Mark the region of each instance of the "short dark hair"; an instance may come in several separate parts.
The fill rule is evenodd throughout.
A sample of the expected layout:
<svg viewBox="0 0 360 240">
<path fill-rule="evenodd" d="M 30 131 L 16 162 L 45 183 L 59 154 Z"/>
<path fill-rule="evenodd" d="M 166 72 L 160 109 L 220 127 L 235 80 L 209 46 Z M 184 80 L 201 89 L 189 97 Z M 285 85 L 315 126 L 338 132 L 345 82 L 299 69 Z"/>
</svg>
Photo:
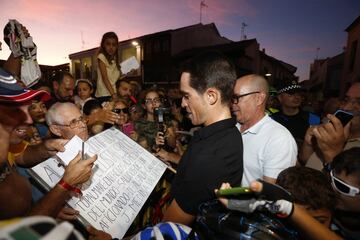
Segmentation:
<svg viewBox="0 0 360 240">
<path fill-rule="evenodd" d="M 60 84 L 61 84 L 65 76 L 69 76 L 69 77 L 73 78 L 72 74 L 66 71 L 59 71 L 55 72 L 52 76 L 51 81 L 52 79 L 52 82 L 56 81 L 57 82 Z"/>
<path fill-rule="evenodd" d="M 230 103 L 231 97 L 233 93 L 233 89 L 236 81 L 236 71 L 234 66 L 227 57 L 219 52 L 215 51 L 208 51 L 210 52 L 205 52 L 185 62 L 181 67 L 181 73 L 185 72 L 190 74 L 190 86 L 195 89 L 199 93 L 204 93 L 208 88 L 213 87 L 219 90 L 221 94 L 221 101 L 224 105 Z"/>
<path fill-rule="evenodd" d="M 123 79 L 118 79 L 115 84 L 116 89 L 118 89 L 121 83 L 124 82 L 129 84 L 130 85 L 131 85 L 130 81 L 126 78 L 121 78 Z"/>
<path fill-rule="evenodd" d="M 102 109 L 102 106 L 100 102 L 96 99 L 90 99 L 86 101 L 83 107 L 83 113 L 88 116 L 89 115 L 91 114 L 93 110 L 98 109 Z"/>
<path fill-rule="evenodd" d="M 325 174 L 317 170 L 305 167 L 299 166 L 295 166 L 286 169 L 281 172 L 278 176 L 276 183 L 291 193 L 294 199 L 295 203 L 303 205 L 308 205 L 315 210 L 324 208 L 333 211 L 334 207 L 336 203 L 336 195 L 332 188 L 328 178 Z"/>
<path fill-rule="evenodd" d="M 350 175 L 357 176 L 357 181 L 360 182 L 360 158 L 359 160 L 360 152 L 360 147 L 354 147 L 349 149 L 342 152 L 335 157 L 331 163 L 331 167 L 337 175 L 344 171 L 346 175 Z"/>
</svg>

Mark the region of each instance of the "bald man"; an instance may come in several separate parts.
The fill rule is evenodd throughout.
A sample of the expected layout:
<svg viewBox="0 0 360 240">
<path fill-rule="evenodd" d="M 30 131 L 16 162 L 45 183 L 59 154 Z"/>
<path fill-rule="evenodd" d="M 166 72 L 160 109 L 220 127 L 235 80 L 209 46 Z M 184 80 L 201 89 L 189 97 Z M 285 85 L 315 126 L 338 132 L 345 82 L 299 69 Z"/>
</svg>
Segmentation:
<svg viewBox="0 0 360 240">
<path fill-rule="evenodd" d="M 234 93 L 232 99 L 232 111 L 238 121 L 237 126 L 242 135 L 244 150 L 244 169 L 242 181 L 242 186 L 249 186 L 250 182 L 259 178 L 271 183 L 275 183 L 277 176 L 282 170 L 295 165 L 297 157 L 297 146 L 295 141 L 290 132 L 280 124 L 270 118 L 265 112 L 266 102 L 268 97 L 269 87 L 266 79 L 259 75 L 251 74 L 237 79 L 234 89 Z"/>
</svg>

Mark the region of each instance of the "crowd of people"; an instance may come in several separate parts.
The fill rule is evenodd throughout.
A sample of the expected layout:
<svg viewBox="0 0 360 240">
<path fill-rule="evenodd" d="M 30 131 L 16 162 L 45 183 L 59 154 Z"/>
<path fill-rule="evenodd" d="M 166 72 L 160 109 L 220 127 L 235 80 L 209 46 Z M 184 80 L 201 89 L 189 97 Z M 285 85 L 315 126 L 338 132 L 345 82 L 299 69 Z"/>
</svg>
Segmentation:
<svg viewBox="0 0 360 240">
<path fill-rule="evenodd" d="M 51 76 L 51 86 L 37 84 L 30 88 L 25 88 L 19 79 L 21 58 L 11 55 L 0 71 L 0 220 L 37 215 L 48 216 L 63 221 L 72 221 L 78 217 L 78 211 L 65 206 L 75 187 L 87 181 L 91 176 L 96 155 L 84 161 L 80 161 L 80 156 L 75 157 L 65 169 L 60 181 L 48 193 L 40 188 L 27 173 L 27 169 L 64 150 L 64 144 L 77 134 L 83 141 L 109 128 L 116 128 L 177 171 L 166 171 L 129 230 L 128 239 L 160 239 L 154 232 L 161 232 L 166 226 L 181 233 L 181 237 L 169 238 L 171 233 L 163 233 L 170 239 L 235 239 L 229 232 L 252 235 L 239 227 L 225 233 L 218 229 L 210 236 L 200 232 L 199 223 L 199 208 L 204 204 L 216 199 L 227 208 L 229 212 L 243 211 L 245 202 L 247 214 L 259 211 L 270 213 L 272 218 L 280 218 L 285 226 L 295 230 L 299 239 L 359 239 L 360 185 L 360 81 L 352 82 L 342 99 L 338 101 L 338 107 L 354 116 L 345 126 L 332 112 L 324 112 L 323 118 L 302 108 L 302 101 L 305 93 L 296 81 L 282 81 L 275 92 L 264 77 L 256 74 L 237 76 L 235 66 L 220 52 L 205 52 L 186 61 L 180 68 L 181 75 L 179 88 L 166 89 L 153 87 L 147 89 L 121 72 L 118 54 L 118 39 L 114 31 L 103 34 L 97 58 L 97 79 L 75 79 L 70 72 L 58 71 Z M 254 194 L 246 200 L 216 196 L 219 189 L 227 189 L 232 187 L 244 187 Z M 109 234 L 89 226 L 85 234 L 91 239 L 112 239 Z M 23 31 L 29 36 L 25 27 Z"/>
</svg>

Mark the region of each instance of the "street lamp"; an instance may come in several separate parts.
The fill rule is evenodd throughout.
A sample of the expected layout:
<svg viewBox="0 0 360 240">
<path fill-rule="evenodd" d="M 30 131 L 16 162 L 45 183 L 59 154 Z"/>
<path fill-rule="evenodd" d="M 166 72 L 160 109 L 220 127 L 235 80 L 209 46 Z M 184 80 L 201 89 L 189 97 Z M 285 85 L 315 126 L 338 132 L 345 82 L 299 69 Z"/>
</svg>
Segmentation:
<svg viewBox="0 0 360 240">
<path fill-rule="evenodd" d="M 132 41 L 132 45 L 136 47 L 137 46 L 140 44 L 136 41 Z"/>
</svg>

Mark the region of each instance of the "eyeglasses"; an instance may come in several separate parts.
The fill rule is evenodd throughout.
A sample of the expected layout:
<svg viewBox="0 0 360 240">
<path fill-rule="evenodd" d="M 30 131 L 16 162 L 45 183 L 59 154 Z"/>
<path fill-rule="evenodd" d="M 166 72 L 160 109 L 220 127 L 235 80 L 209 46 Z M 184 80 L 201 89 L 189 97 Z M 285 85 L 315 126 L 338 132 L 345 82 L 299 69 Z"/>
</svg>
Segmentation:
<svg viewBox="0 0 360 240">
<path fill-rule="evenodd" d="M 128 114 L 129 112 L 129 108 L 119 108 L 111 110 L 115 113 L 119 114 L 121 112 L 124 114 Z"/>
<path fill-rule="evenodd" d="M 355 105 L 360 105 L 360 98 L 354 98 L 346 97 L 341 100 L 342 105 L 343 103 L 344 105 L 349 103 L 354 106 Z"/>
<path fill-rule="evenodd" d="M 148 98 L 146 99 L 145 100 L 145 104 L 156 104 L 161 103 L 161 99 L 160 98 L 156 98 L 152 99 Z"/>
<path fill-rule="evenodd" d="M 231 99 L 231 103 L 236 104 L 238 103 L 240 99 L 246 96 L 258 93 L 261 93 L 258 91 L 252 91 L 254 92 L 250 92 L 245 94 L 237 95 L 239 94 L 234 94 Z"/>
<path fill-rule="evenodd" d="M 84 117 L 82 116 L 77 119 L 74 119 L 71 121 L 70 122 L 68 125 L 56 124 L 55 125 L 66 127 L 71 127 L 69 128 L 73 129 L 79 126 L 80 125 L 85 123 L 86 125 L 86 121 Z"/>
<path fill-rule="evenodd" d="M 354 187 L 346 183 L 333 175 L 333 171 L 331 171 L 330 174 L 332 182 L 332 186 L 339 192 L 344 195 L 354 197 L 357 195 L 360 195 L 360 191 L 359 188 Z"/>
</svg>

